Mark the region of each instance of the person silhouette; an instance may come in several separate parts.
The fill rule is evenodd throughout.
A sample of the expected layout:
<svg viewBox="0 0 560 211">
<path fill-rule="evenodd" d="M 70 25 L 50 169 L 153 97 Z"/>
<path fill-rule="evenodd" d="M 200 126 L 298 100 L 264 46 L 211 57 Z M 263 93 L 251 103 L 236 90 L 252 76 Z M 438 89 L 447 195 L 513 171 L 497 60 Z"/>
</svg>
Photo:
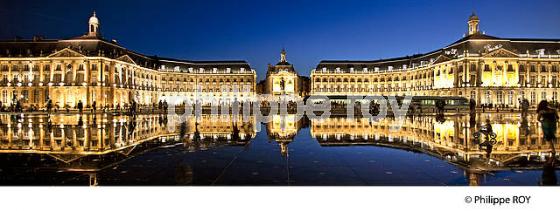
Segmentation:
<svg viewBox="0 0 560 211">
<path fill-rule="evenodd" d="M 93 101 L 92 104 L 92 113 L 95 113 L 97 108 L 96 105 L 96 101 Z"/>
<path fill-rule="evenodd" d="M 239 141 L 240 137 L 240 131 L 237 125 L 237 123 L 233 122 L 232 127 L 233 127 L 232 136 L 232 140 L 235 141 Z"/>
<path fill-rule="evenodd" d="M 469 121 L 470 127 L 475 127 L 476 123 L 476 113 L 471 113 L 469 117 Z"/>
<path fill-rule="evenodd" d="M 476 111 L 476 101 L 474 99 L 470 99 L 469 102 L 469 110 L 471 114 L 474 114 Z"/>
<path fill-rule="evenodd" d="M 543 139 L 549 142 L 551 147 L 552 157 L 554 158 L 556 154 L 554 143 L 556 142 L 556 137 L 557 123 L 559 119 L 558 113 L 557 113 L 556 109 L 550 107 L 547 101 L 543 100 L 538 104 L 537 109 L 538 116 L 537 118 L 540 123 L 541 121 L 541 127 L 543 134 Z"/>
<path fill-rule="evenodd" d="M 521 121 L 520 126 L 519 125 L 520 131 L 521 133 L 526 135 L 530 134 L 530 128 L 527 116 L 526 115 L 521 117 Z"/>
<path fill-rule="evenodd" d="M 82 114 L 83 112 L 83 104 L 81 100 L 79 100 L 77 105 L 78 111 L 79 109 L 79 114 Z"/>
<path fill-rule="evenodd" d="M 487 118 L 485 122 L 486 122 L 485 128 L 486 126 L 486 132 L 489 134 L 493 133 L 493 130 L 492 125 L 489 118 L 488 119 Z"/>
</svg>

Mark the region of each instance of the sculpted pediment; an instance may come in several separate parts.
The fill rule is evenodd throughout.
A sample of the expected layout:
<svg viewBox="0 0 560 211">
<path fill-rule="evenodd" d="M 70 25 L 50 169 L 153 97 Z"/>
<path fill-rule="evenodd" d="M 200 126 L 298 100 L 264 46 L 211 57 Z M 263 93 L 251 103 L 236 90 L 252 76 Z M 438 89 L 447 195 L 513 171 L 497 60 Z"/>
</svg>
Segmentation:
<svg viewBox="0 0 560 211">
<path fill-rule="evenodd" d="M 119 57 L 115 60 L 117 60 L 133 64 L 136 64 L 133 59 L 129 56 L 128 55 L 124 55 Z"/>
<path fill-rule="evenodd" d="M 452 59 L 444 55 L 442 55 L 438 56 L 434 61 L 433 64 L 441 63 L 444 62 L 451 60 Z"/>
<path fill-rule="evenodd" d="M 482 55 L 484 57 L 518 57 L 518 55 L 517 54 L 510 51 L 506 49 L 502 48 L 498 48 L 498 49 L 488 52 Z"/>
<path fill-rule="evenodd" d="M 64 48 L 64 49 L 57 51 L 49 55 L 48 57 L 84 57 L 86 56 L 82 54 L 69 48 Z"/>
</svg>

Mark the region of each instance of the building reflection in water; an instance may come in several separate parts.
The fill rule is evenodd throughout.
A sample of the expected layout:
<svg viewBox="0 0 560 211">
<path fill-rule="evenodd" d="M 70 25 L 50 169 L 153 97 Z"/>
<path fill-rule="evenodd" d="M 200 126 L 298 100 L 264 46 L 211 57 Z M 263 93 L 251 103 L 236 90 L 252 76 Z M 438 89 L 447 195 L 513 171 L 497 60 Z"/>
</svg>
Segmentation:
<svg viewBox="0 0 560 211">
<path fill-rule="evenodd" d="M 98 115 L 69 115 L 38 115 L 20 116 L 0 115 L 0 155 L 18 154 L 23 155 L 41 155 L 41 161 L 33 162 L 26 160 L 19 163 L 28 163 L 26 168 L 54 169 L 58 171 L 81 172 L 88 176 L 90 185 L 98 185 L 98 171 L 115 166 L 131 158 L 151 150 L 169 146 L 182 146 L 189 152 L 199 151 L 222 146 L 247 146 L 257 133 L 256 119 L 252 117 L 247 121 L 227 115 L 214 116 L 210 115 L 189 118 L 183 123 L 179 123 L 177 119 L 169 119 L 165 116 L 151 115 L 140 115 L 135 118 L 124 116 Z M 514 169 L 542 169 L 547 156 L 551 154 L 550 145 L 542 139 L 542 133 L 535 116 L 529 116 L 525 119 L 512 115 L 489 115 L 481 114 L 477 116 L 454 116 L 437 119 L 433 117 L 418 117 L 408 118 L 403 121 L 388 118 L 373 122 L 363 118 L 350 119 L 337 117 L 310 120 L 305 117 L 299 120 L 296 115 L 273 116 L 272 121 L 266 125 L 267 140 L 276 142 L 280 148 L 280 154 L 288 163 L 289 146 L 294 140 L 299 130 L 310 125 L 310 136 L 323 147 L 362 145 L 380 146 L 422 152 L 457 165 L 464 169 L 465 176 L 471 185 L 478 185 L 486 172 Z M 489 117 L 497 142 L 492 146 L 490 152 L 473 139 L 472 134 L 480 129 Z M 178 184 L 189 184 L 192 179 L 192 167 L 182 163 L 176 170 L 176 180 Z M 542 184 L 556 184 L 555 168 L 549 168 L 548 172 L 543 172 Z M 6 156 L 1 156 L 0 163 L 16 163 L 13 159 L 7 160 Z M 56 162 L 43 162 L 45 156 L 54 159 Z"/>
<path fill-rule="evenodd" d="M 267 132 L 269 139 L 274 141 L 278 143 L 280 147 L 280 152 L 283 157 L 287 157 L 289 151 L 288 146 L 293 140 L 299 130 L 307 125 L 308 119 L 305 117 L 298 119 L 296 114 L 289 114 L 287 115 L 272 115 L 272 121 L 267 124 Z"/>
<path fill-rule="evenodd" d="M 441 122 L 432 117 L 418 117 L 408 118 L 404 121 L 400 130 L 392 131 L 391 127 L 400 126 L 399 121 L 388 118 L 375 122 L 371 122 L 366 118 L 361 119 L 331 118 L 311 121 L 311 135 L 323 146 L 373 145 L 389 147 L 422 152 L 456 164 L 463 168 L 470 185 L 478 185 L 484 172 L 512 169 L 541 169 L 547 157 L 551 155 L 550 144 L 542 139 L 542 132 L 535 116 L 530 116 L 525 119 L 521 119 L 514 115 L 481 115 L 473 119 L 469 116 L 459 116 L 447 117 Z M 497 134 L 497 143 L 491 146 L 491 154 L 472 138 L 472 134 L 480 129 L 487 118 L 489 117 L 493 131 Z"/>
<path fill-rule="evenodd" d="M 130 158 L 154 149 L 172 145 L 183 144 L 188 151 L 204 150 L 213 147 L 224 145 L 235 145 L 246 144 L 256 135 L 255 118 L 249 118 L 249 121 L 244 123 L 241 119 L 235 120 L 230 116 L 202 116 L 198 118 L 190 118 L 183 124 L 176 124 L 176 119 L 170 120 L 165 115 L 143 115 L 133 118 L 126 116 L 96 115 L 32 115 L 26 116 L 0 115 L 0 153 L 5 155 L 16 154 L 47 156 L 56 160 L 55 164 L 43 162 L 36 163 L 37 168 L 71 172 L 83 172 L 89 177 L 90 185 L 98 185 L 96 172 L 112 167 Z M 180 166 L 177 175 L 192 175 L 192 169 L 188 166 Z M 188 184 L 183 177 L 176 179 L 183 184 Z M 6 165 L 6 160 L 0 161 Z M 2 159 L 7 159 L 4 155 Z"/>
<path fill-rule="evenodd" d="M 187 119 L 183 124 L 186 128 L 178 129 L 171 127 L 171 131 L 185 131 L 186 134 L 182 140 L 189 151 L 205 150 L 209 148 L 225 144 L 230 145 L 246 145 L 250 140 L 256 136 L 256 122 L 254 117 L 250 117 L 246 123 L 242 118 L 236 118 L 229 115 L 205 115 L 197 118 L 193 117 Z"/>
</svg>

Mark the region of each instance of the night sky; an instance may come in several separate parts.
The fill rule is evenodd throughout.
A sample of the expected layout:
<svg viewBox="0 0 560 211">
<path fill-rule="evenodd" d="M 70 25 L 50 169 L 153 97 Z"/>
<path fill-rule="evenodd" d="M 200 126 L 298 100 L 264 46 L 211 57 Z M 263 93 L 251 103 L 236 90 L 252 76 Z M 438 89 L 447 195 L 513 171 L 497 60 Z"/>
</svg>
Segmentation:
<svg viewBox="0 0 560 211">
<path fill-rule="evenodd" d="M 502 37 L 547 38 L 560 38 L 560 0 L 548 0 L 515 1 L 509 0 L 475 1 L 453 1 L 445 0 L 423 1 L 333 1 L 329 0 L 303 1 L 242 1 L 238 0 L 222 1 L 205 0 L 195 1 L 75 1 L 12 1 L 0 0 L 0 39 L 12 39 L 16 36 L 30 38 L 36 34 L 51 38 L 67 38 L 84 34 L 87 30 L 87 21 L 94 9 L 101 22 L 100 28 L 104 38 L 117 40 L 124 47 L 143 54 L 194 60 L 247 60 L 257 72 L 259 80 L 264 79 L 267 63 L 278 63 L 280 50 L 284 47 L 288 53 L 288 61 L 294 64 L 300 74 L 307 75 L 321 60 L 330 59 L 366 60 L 404 56 L 438 49 L 461 38 L 467 29 L 466 20 L 473 10 L 481 19 L 480 29 L 487 34 Z"/>
</svg>

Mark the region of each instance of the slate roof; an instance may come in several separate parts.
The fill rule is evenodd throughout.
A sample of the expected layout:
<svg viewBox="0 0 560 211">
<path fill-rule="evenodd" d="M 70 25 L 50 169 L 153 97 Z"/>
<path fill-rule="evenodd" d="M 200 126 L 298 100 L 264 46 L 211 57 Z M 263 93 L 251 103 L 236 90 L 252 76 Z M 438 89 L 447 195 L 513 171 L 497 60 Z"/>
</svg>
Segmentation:
<svg viewBox="0 0 560 211">
<path fill-rule="evenodd" d="M 8 40 L 0 41 L 0 57 L 45 57 L 63 49 L 68 48 L 86 56 L 100 56 L 115 59 L 120 57 L 126 55 L 133 59 L 136 64 L 148 68 L 157 69 L 161 64 L 175 65 L 179 64 L 184 68 L 192 67 L 196 68 L 215 67 L 219 68 L 223 67 L 240 68 L 251 70 L 250 65 L 245 61 L 240 60 L 222 61 L 218 60 L 214 61 L 197 61 L 156 57 L 158 56 L 149 56 L 129 50 L 115 42 L 106 40 L 99 37 L 85 35 L 68 39 L 40 39 L 36 38 L 27 40 L 21 39 Z"/>
<path fill-rule="evenodd" d="M 357 71 L 362 71 L 363 68 L 368 68 L 368 71 L 373 71 L 376 67 L 380 70 L 386 70 L 391 66 L 395 69 L 402 68 L 405 64 L 409 69 L 414 64 L 419 65 L 423 62 L 435 61 L 439 58 L 453 59 L 465 52 L 472 54 L 484 54 L 499 48 L 505 49 L 516 54 L 537 54 L 536 51 L 544 50 L 545 55 L 560 55 L 560 39 L 541 39 L 519 38 L 501 38 L 479 33 L 470 35 L 458 40 L 447 46 L 427 53 L 401 57 L 373 60 L 324 60 L 319 63 L 315 69 L 318 71 L 323 68 L 327 68 L 331 70 L 338 67 L 342 70 L 347 70 L 352 67 Z"/>
</svg>

